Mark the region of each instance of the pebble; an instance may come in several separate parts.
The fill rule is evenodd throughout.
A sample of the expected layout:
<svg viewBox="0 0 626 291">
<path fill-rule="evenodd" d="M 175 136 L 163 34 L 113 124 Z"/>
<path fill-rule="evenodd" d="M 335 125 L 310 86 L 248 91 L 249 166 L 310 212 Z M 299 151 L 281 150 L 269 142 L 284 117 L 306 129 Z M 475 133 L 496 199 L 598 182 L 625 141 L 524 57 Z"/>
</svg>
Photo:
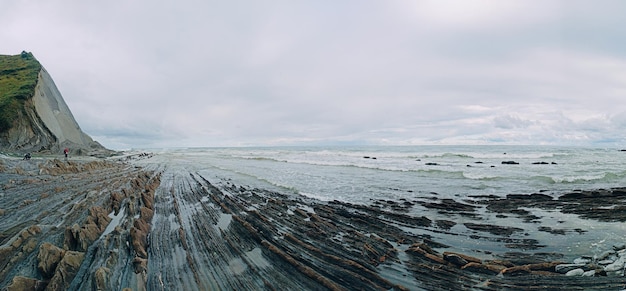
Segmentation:
<svg viewBox="0 0 626 291">
<path fill-rule="evenodd" d="M 626 244 L 620 244 L 612 246 L 612 250 L 605 251 L 598 255 L 590 256 L 584 256 L 574 259 L 572 264 L 562 264 L 555 266 L 555 270 L 557 273 L 564 274 L 567 276 L 581 276 L 590 277 L 597 276 L 599 271 L 601 275 L 606 276 L 607 274 L 610 276 L 626 276 Z"/>
<path fill-rule="evenodd" d="M 558 273 L 564 274 L 568 273 L 568 272 L 576 269 L 581 268 L 585 266 L 585 264 L 561 264 L 556 266 L 555 267 L 555 271 Z"/>
<path fill-rule="evenodd" d="M 592 260 L 587 258 L 578 258 L 573 261 L 574 264 L 586 264 L 591 263 Z"/>
<path fill-rule="evenodd" d="M 586 272 L 583 269 L 579 268 L 578 269 L 574 269 L 570 271 L 569 271 L 564 275 L 569 276 L 581 276 Z"/>
<path fill-rule="evenodd" d="M 611 255 L 616 253 L 614 252 L 616 251 L 610 250 L 608 251 L 606 251 L 599 255 L 594 257 L 596 260 L 600 261 L 605 259 Z"/>
<path fill-rule="evenodd" d="M 592 270 L 585 272 L 581 275 L 584 277 L 591 277 L 595 276 L 596 271 L 595 270 Z"/>
<path fill-rule="evenodd" d="M 616 260 L 616 261 L 606 266 L 605 266 L 604 270 L 607 272 L 611 272 L 618 271 L 624 269 L 624 261 L 620 259 L 621 260 Z"/>
</svg>

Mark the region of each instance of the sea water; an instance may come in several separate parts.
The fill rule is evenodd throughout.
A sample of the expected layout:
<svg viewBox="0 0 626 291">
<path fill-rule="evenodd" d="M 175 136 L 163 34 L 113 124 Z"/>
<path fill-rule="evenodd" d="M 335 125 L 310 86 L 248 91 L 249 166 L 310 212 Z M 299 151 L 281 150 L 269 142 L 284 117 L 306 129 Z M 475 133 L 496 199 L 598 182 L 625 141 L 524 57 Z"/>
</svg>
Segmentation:
<svg viewBox="0 0 626 291">
<path fill-rule="evenodd" d="M 231 184 L 305 196 L 325 201 L 337 200 L 345 202 L 370 205 L 380 200 L 433 201 L 450 198 L 463 203 L 489 195 L 504 197 L 508 194 L 524 194 L 541 193 L 555 197 L 576 190 L 594 190 L 626 186 L 626 153 L 616 148 L 597 148 L 542 146 L 374 146 L 343 147 L 264 147 L 226 148 L 184 148 L 155 150 L 156 156 L 145 162 L 161 164 L 197 173 L 215 184 Z M 474 233 L 462 225 L 466 222 L 522 227 L 525 231 L 512 237 L 536 239 L 543 247 L 536 251 L 563 253 L 572 257 L 600 253 L 614 245 L 626 242 L 626 227 L 620 222 L 601 223 L 597 221 L 583 219 L 573 214 L 564 214 L 555 209 L 527 209 L 542 219 L 534 223 L 525 222 L 513 215 L 504 218 L 484 209 L 479 210 L 479 218 L 445 214 L 416 205 L 408 210 L 409 215 L 426 216 L 432 220 L 453 220 L 456 224 L 451 230 L 451 234 L 425 229 L 418 231 L 463 252 L 482 250 L 498 253 L 515 251 L 489 240 L 468 240 Z M 568 230 L 569 235 L 555 235 L 538 230 L 540 226 Z M 574 229 L 584 229 L 583 233 L 577 234 Z"/>
<path fill-rule="evenodd" d="M 555 196 L 574 190 L 585 190 L 626 186 L 626 153 L 614 148 L 601 148 L 534 146 L 364 146 L 360 147 L 288 147 L 246 148 L 193 148 L 164 150 L 164 154 L 172 156 L 176 161 L 192 164 L 198 170 L 219 170 L 222 174 L 255 186 L 272 186 L 322 200 L 338 200 L 354 203 L 368 203 L 375 199 L 397 199 L 436 193 L 441 198 L 466 197 L 476 195 L 497 195 L 542 193 Z M 514 162 L 517 164 L 505 164 L 501 162 Z"/>
</svg>

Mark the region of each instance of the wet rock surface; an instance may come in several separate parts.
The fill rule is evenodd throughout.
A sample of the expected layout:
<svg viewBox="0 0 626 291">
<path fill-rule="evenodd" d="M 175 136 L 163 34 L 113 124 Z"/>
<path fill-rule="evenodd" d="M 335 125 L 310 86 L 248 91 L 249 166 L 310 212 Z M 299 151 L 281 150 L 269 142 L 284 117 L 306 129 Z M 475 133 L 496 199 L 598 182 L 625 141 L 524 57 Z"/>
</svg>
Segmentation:
<svg viewBox="0 0 626 291">
<path fill-rule="evenodd" d="M 513 290 L 535 289 L 570 290 L 620 290 L 624 288 L 624 246 L 617 245 L 600 253 L 569 259 L 561 252 L 542 252 L 548 243 L 534 233 L 561 237 L 582 235 L 586 230 L 540 225 L 544 218 L 533 209 L 549 209 L 596 222 L 623 222 L 626 218 L 606 210 L 618 212 L 626 197 L 625 189 L 574 192 L 554 197 L 546 194 L 496 196 L 492 195 L 454 199 L 431 196 L 409 199 L 372 201 L 371 206 L 335 201 L 324 202 L 289 193 L 281 193 L 239 185 L 230 180 L 176 166 L 150 161 L 150 154 L 140 165 L 103 161 L 68 162 L 51 160 L 3 161 L 0 176 L 0 288 L 10 290 L 199 290 Z M 520 221 L 517 225 L 494 224 L 494 219 Z M 460 249 L 458 241 L 476 243 Z M 495 247 L 480 250 L 482 243 Z"/>
</svg>

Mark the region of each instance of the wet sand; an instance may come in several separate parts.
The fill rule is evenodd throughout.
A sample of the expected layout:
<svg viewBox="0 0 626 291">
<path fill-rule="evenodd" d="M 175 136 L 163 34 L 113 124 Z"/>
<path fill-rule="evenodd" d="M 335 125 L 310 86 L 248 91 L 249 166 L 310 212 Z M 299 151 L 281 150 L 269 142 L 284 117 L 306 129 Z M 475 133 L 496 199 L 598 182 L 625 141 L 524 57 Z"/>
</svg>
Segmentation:
<svg viewBox="0 0 626 291">
<path fill-rule="evenodd" d="M 552 251 L 546 237 L 575 241 L 579 236 L 589 234 L 589 227 L 547 224 L 540 212 L 560 213 L 599 226 L 624 222 L 626 190 L 614 189 L 565 193 L 556 198 L 539 193 L 450 199 L 429 198 L 397 201 L 376 200 L 365 206 L 336 201 L 323 202 L 298 195 L 252 188 L 227 179 L 200 174 L 183 166 L 152 161 L 152 155 L 133 155 L 118 161 L 92 160 L 66 161 L 38 158 L 29 161 L 1 159 L 0 167 L 0 288 L 11 290 L 120 290 L 126 288 L 134 290 L 511 290 L 540 289 L 567 290 L 621 290 L 625 288 L 623 272 L 600 272 L 603 266 L 587 263 L 584 271 L 599 270 L 592 277 L 566 276 L 555 267 L 572 261 L 567 253 Z M 520 224 L 498 223 L 499 219 L 525 221 Z"/>
</svg>

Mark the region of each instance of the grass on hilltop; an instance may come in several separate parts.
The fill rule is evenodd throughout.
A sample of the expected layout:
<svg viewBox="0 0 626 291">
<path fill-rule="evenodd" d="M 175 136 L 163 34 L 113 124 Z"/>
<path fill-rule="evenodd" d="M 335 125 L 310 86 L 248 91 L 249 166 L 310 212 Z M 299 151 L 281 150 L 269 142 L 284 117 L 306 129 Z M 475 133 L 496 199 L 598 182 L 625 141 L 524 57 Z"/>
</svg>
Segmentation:
<svg viewBox="0 0 626 291">
<path fill-rule="evenodd" d="M 6 55 L 0 55 L 0 133 L 5 132 L 11 128 L 14 122 L 19 117 L 19 112 L 24 110 L 24 101 L 33 96 L 41 65 L 34 57 L 31 53 L 23 52 L 19 55 L 10 56 Z"/>
</svg>

